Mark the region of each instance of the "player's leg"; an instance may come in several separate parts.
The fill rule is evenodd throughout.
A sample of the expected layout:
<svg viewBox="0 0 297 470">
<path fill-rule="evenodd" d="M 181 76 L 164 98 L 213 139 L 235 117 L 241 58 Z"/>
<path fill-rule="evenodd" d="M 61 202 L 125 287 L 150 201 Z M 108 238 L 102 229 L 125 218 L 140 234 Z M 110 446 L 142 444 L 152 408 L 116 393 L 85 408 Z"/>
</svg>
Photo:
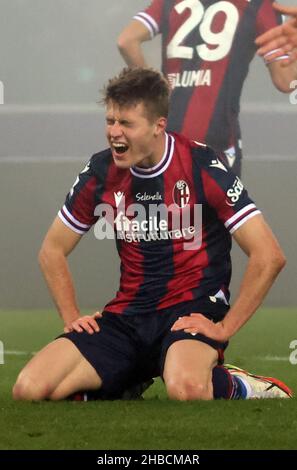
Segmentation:
<svg viewBox="0 0 297 470">
<path fill-rule="evenodd" d="M 45 399 L 60 400 L 77 391 L 83 389 L 98 389 L 101 385 L 101 380 L 96 371 L 72 342 L 65 338 L 59 338 L 49 344 L 33 357 L 20 373 L 13 389 L 13 395 L 14 399 L 29 400 L 41 400 Z"/>
<path fill-rule="evenodd" d="M 211 381 L 212 385 L 214 399 L 236 399 L 273 398 L 289 398 L 294 395 L 288 386 L 279 380 L 271 377 L 255 375 L 234 366 L 223 365 L 223 352 L 227 344 L 219 343 L 198 333 L 194 337 L 182 330 L 176 330 L 167 334 L 163 348 L 163 358 L 167 348 L 170 353 L 169 346 L 179 342 L 183 343 L 190 338 L 194 341 L 205 343 L 210 347 L 218 351 L 219 361 L 219 365 L 215 365 L 212 369 Z M 199 383 L 198 388 L 201 388 L 201 376 L 204 381 L 202 373 L 198 375 L 194 367 L 193 372 L 196 375 L 195 380 L 199 379 Z M 161 357 L 161 372 L 163 362 Z M 208 390 L 212 387 L 208 384 Z M 197 392 L 198 398 L 201 392 Z M 178 360 L 175 364 L 179 365 Z"/>
<path fill-rule="evenodd" d="M 174 342 L 167 350 L 164 367 L 163 376 L 169 398 L 179 400 L 199 400 L 197 399 L 209 400 L 213 398 L 212 371 L 217 363 L 218 357 L 217 351 L 206 343 L 193 340 L 187 339 Z"/>
<path fill-rule="evenodd" d="M 167 388 L 169 397 L 184 400 L 223 398 L 230 398 L 231 388 L 229 371 L 225 374 L 221 367 L 216 366 L 223 363 L 223 352 L 229 343 L 221 343 L 198 333 L 193 336 L 191 333 L 186 332 L 182 329 L 175 330 L 171 329 L 181 317 L 187 317 L 193 312 L 201 312 L 214 321 L 220 321 L 224 316 L 230 307 L 225 302 L 218 299 L 214 302 L 208 298 L 182 303 L 169 308 L 160 318 L 159 330 L 165 333 L 162 342 L 159 359 L 159 369 Z"/>
<path fill-rule="evenodd" d="M 271 398 L 291 398 L 293 394 L 292 390 L 284 383 L 278 379 L 271 377 L 263 376 L 252 374 L 243 369 L 239 368 L 235 366 L 226 364 L 223 368 L 230 373 L 231 377 L 236 380 L 239 386 L 242 391 L 240 398 L 248 399 Z"/>
<path fill-rule="evenodd" d="M 92 387 L 81 386 L 77 389 L 79 393 L 74 393 L 66 398 L 83 401 L 96 400 L 137 399 L 150 384 L 142 382 L 142 375 L 139 382 L 135 382 L 135 372 L 138 361 L 138 349 L 133 320 L 127 316 L 114 314 L 109 312 L 103 312 L 101 317 L 96 320 L 100 327 L 100 331 L 90 335 L 86 332 L 79 333 L 73 332 L 62 335 L 72 341 L 83 356 L 93 367 L 102 382 L 100 388 L 96 387 L 92 389 Z M 150 377 L 146 377 L 143 382 L 147 382 Z"/>
</svg>

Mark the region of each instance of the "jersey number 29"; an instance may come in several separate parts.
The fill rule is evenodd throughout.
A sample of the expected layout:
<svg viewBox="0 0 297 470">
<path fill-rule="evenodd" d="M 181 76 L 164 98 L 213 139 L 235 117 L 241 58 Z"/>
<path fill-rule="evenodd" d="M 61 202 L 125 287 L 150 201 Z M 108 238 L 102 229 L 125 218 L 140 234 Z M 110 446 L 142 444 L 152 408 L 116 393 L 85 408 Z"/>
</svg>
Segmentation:
<svg viewBox="0 0 297 470">
<path fill-rule="evenodd" d="M 183 0 L 174 7 L 178 14 L 182 14 L 186 9 L 190 9 L 190 15 L 186 20 L 179 28 L 171 40 L 167 47 L 167 58 L 192 59 L 196 48 L 197 55 L 206 61 L 216 61 L 222 59 L 229 53 L 237 26 L 239 19 L 239 14 L 237 8 L 231 3 L 227 1 L 219 1 L 205 9 L 199 0 Z M 195 47 L 189 47 L 181 45 L 185 39 L 194 29 L 199 27 L 200 35 L 204 42 Z M 223 29 L 217 33 L 212 31 L 213 21 L 217 13 L 224 13 L 226 18 Z"/>
</svg>

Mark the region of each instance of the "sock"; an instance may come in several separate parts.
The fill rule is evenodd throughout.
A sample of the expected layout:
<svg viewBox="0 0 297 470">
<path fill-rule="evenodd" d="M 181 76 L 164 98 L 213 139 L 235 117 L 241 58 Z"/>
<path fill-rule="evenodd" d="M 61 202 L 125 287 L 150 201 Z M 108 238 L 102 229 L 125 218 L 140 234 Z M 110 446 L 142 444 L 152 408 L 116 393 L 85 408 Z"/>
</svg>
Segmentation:
<svg viewBox="0 0 297 470">
<path fill-rule="evenodd" d="M 249 395 L 248 384 L 243 380 L 237 376 L 232 374 L 226 369 L 222 366 L 216 366 L 213 370 L 212 380 L 213 386 L 213 391 L 214 399 L 229 399 L 233 400 L 242 399 L 247 399 Z"/>
<path fill-rule="evenodd" d="M 214 399 L 230 399 L 234 388 L 232 379 L 231 375 L 224 367 L 220 366 L 216 366 L 212 371 L 212 375 L 213 391 Z"/>
<path fill-rule="evenodd" d="M 240 390 L 240 396 L 237 398 L 245 399 L 249 399 L 251 395 L 251 387 L 249 383 L 243 378 L 238 376 L 239 375 L 232 375 L 233 380 L 236 381 Z"/>
<path fill-rule="evenodd" d="M 248 391 L 246 386 L 246 382 L 239 377 L 240 376 L 232 375 L 230 374 L 232 378 L 234 386 L 234 392 L 231 398 L 232 399 L 247 399 L 248 397 Z"/>
</svg>

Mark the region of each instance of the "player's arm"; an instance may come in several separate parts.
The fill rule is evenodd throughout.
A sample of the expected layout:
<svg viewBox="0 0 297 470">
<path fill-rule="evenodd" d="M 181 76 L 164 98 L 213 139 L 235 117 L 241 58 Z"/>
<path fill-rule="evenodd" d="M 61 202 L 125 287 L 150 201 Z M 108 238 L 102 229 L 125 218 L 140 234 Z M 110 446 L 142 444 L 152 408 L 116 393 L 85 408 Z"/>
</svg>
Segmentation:
<svg viewBox="0 0 297 470">
<path fill-rule="evenodd" d="M 292 91 L 292 82 L 297 79 L 297 7 L 284 7 L 278 4 L 274 4 L 275 9 L 281 13 L 288 14 L 292 16 L 283 24 L 271 29 L 257 38 L 256 43 L 259 47 L 257 53 L 264 58 L 265 61 L 268 66 L 271 77 L 274 84 L 280 91 L 288 93 Z"/>
<path fill-rule="evenodd" d="M 54 301 L 65 325 L 64 332 L 75 330 L 81 332 L 83 329 L 89 332 L 98 331 L 98 326 L 93 317 L 80 317 L 80 312 L 76 300 L 75 292 L 73 283 L 67 260 L 68 255 L 69 255 L 81 239 L 81 235 L 68 228 L 57 216 L 46 235 L 39 253 L 39 260 L 40 266 Z"/>
<path fill-rule="evenodd" d="M 142 42 L 152 39 L 149 31 L 144 24 L 137 20 L 133 19 L 129 25 L 122 31 L 118 39 L 117 44 L 119 50 L 122 56 L 126 63 L 130 67 L 148 67 L 142 50 Z"/>
<path fill-rule="evenodd" d="M 262 215 L 260 214 L 245 222 L 233 235 L 235 240 L 248 257 L 248 263 L 241 284 L 239 294 L 228 313 L 223 321 L 223 328 L 228 338 L 234 335 L 249 319 L 261 304 L 276 278 L 279 273 L 285 265 L 286 260 L 282 251 L 270 228 L 266 223 Z"/>
<path fill-rule="evenodd" d="M 285 257 L 280 247 L 271 230 L 265 222 L 262 215 L 256 215 L 243 224 L 233 235 L 236 241 L 249 258 L 240 288 L 240 292 L 231 308 L 223 320 L 215 324 L 200 314 L 193 314 L 188 317 L 183 317 L 173 324 L 172 331 L 183 329 L 187 332 L 192 333 L 201 333 L 219 341 L 226 341 L 236 333 L 251 317 L 260 305 L 271 287 L 275 279 L 285 264 Z"/>
<path fill-rule="evenodd" d="M 272 81 L 276 88 L 280 91 L 286 93 L 292 93 L 292 85 L 297 78 L 297 61 L 292 62 L 287 66 L 285 68 L 284 64 L 288 59 L 284 59 L 286 60 L 274 61 L 268 64 L 268 67 Z"/>
<path fill-rule="evenodd" d="M 285 61 L 283 65 L 287 65 L 297 59 L 297 53 L 295 48 L 297 47 L 297 7 L 286 7 L 275 2 L 272 7 L 280 13 L 291 17 L 281 25 L 273 28 L 263 34 L 256 39 L 256 43 L 259 48 L 257 52 L 260 56 L 270 55 L 271 51 L 275 51 L 274 56 L 276 57 L 286 53 L 290 54 L 289 60 Z"/>
</svg>

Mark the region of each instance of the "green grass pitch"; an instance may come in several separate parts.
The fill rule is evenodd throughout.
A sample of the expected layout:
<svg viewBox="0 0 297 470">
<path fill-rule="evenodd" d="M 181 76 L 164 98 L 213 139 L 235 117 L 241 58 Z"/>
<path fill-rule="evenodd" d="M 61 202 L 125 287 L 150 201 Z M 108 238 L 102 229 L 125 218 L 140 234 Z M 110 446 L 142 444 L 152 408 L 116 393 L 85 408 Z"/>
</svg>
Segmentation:
<svg viewBox="0 0 297 470">
<path fill-rule="evenodd" d="M 296 399 L 288 400 L 223 401 L 179 403 L 168 400 L 162 383 L 159 379 L 146 393 L 144 401 L 124 402 L 57 402 L 28 403 L 12 402 L 11 389 L 18 373 L 34 352 L 60 333 L 61 323 L 54 311 L 0 311 L 0 339 L 4 346 L 4 364 L 0 364 L 0 449 L 111 449 L 199 450 L 206 449 L 297 449 L 297 426 Z M 297 308 L 285 309 L 261 309 L 255 316 L 234 338 L 226 352 L 226 361 L 247 369 L 258 374 L 275 376 L 286 382 L 297 394 L 297 365 L 290 364 L 289 357 L 292 352 L 290 345 L 292 341 L 297 340 Z"/>
</svg>

